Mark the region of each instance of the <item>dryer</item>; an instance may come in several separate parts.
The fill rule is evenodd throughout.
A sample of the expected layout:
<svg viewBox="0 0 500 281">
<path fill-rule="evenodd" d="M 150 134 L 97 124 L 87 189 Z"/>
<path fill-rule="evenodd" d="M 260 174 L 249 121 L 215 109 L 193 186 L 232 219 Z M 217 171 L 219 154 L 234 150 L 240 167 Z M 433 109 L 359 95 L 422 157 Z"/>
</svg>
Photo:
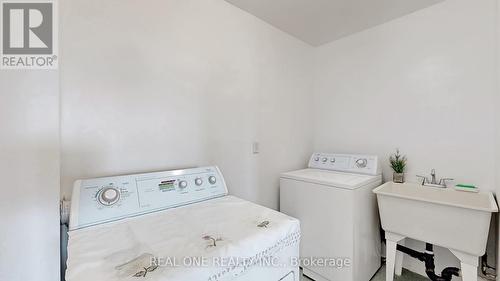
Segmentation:
<svg viewBox="0 0 500 281">
<path fill-rule="evenodd" d="M 186 281 L 204 280 L 211 281 L 233 280 L 244 281 L 262 280 L 273 281 L 299 281 L 298 264 L 291 262 L 298 259 L 300 232 L 299 221 L 281 213 L 229 195 L 223 176 L 217 167 L 203 167 L 197 168 L 81 180 L 75 182 L 71 204 L 66 281 L 121 281 L 125 280 Z"/>
<path fill-rule="evenodd" d="M 301 265 L 304 275 L 317 281 L 369 281 L 381 266 L 381 245 L 379 221 L 376 200 L 372 190 L 382 183 L 381 169 L 377 156 L 339 154 L 315 153 L 310 158 L 308 168 L 281 174 L 280 181 L 280 211 L 288 215 L 298 218 L 301 223 L 302 235 L 300 249 Z"/>
</svg>

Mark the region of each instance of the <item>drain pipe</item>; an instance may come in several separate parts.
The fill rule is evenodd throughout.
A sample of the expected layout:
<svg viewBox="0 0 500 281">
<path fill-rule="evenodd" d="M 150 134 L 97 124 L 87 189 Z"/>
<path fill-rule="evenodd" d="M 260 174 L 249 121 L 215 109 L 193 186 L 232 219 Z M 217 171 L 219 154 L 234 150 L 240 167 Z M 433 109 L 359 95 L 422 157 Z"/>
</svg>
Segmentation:
<svg viewBox="0 0 500 281">
<path fill-rule="evenodd" d="M 488 280 L 496 280 L 497 275 L 496 272 L 496 268 L 489 265 L 487 261 L 488 261 L 488 255 L 486 254 L 481 257 L 481 263 L 480 261 L 481 267 L 481 277 L 482 277 Z"/>
<path fill-rule="evenodd" d="M 433 245 L 429 243 L 426 243 L 426 251 L 422 253 L 406 247 L 401 245 L 397 245 L 397 250 L 398 250 L 404 253 L 425 263 L 426 271 L 425 269 L 427 275 L 431 280 L 436 281 L 451 281 L 453 276 L 460 276 L 460 269 L 455 267 L 448 267 L 444 269 L 441 273 L 441 275 L 437 275 L 435 272 L 434 254 L 433 249 Z"/>
</svg>

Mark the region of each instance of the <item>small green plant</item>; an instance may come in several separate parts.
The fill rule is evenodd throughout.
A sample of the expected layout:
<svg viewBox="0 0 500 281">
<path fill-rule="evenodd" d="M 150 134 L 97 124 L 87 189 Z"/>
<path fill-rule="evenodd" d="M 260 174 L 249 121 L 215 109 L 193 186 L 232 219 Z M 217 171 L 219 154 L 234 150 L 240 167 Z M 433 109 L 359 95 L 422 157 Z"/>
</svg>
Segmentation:
<svg viewBox="0 0 500 281">
<path fill-rule="evenodd" d="M 391 167 L 395 173 L 404 173 L 406 167 L 407 161 L 407 160 L 406 156 L 400 154 L 400 153 L 399 149 L 397 149 L 395 154 L 391 155 L 389 159 Z"/>
</svg>

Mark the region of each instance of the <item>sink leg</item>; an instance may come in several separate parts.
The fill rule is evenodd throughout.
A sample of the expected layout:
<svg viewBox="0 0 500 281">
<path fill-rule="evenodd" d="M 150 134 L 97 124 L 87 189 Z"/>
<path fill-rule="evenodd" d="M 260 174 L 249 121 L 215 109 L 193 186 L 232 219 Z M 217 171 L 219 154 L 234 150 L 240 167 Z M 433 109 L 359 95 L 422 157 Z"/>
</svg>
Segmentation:
<svg viewBox="0 0 500 281">
<path fill-rule="evenodd" d="M 395 269 L 395 274 L 396 276 L 400 276 L 402 275 L 402 271 L 403 259 L 404 253 L 399 251 L 396 252 Z M 402 240 L 397 243 L 401 245 L 405 246 L 405 239 L 402 239 Z"/>
<path fill-rule="evenodd" d="M 386 281 L 392 281 L 394 280 L 394 276 L 396 263 L 397 245 L 398 241 L 402 240 L 405 238 L 403 236 L 387 232 L 385 233 L 386 241 Z"/>
<path fill-rule="evenodd" d="M 472 265 L 461 262 L 461 266 L 462 280 L 465 281 L 478 281 L 477 266 Z"/>
<path fill-rule="evenodd" d="M 394 280 L 395 264 L 396 252 L 397 242 L 386 240 L 386 281 L 392 281 Z"/>
<path fill-rule="evenodd" d="M 461 263 L 461 270 L 462 280 L 465 281 L 477 281 L 478 279 L 478 273 L 479 257 L 470 255 L 459 251 L 449 249 L 460 261 Z"/>
</svg>

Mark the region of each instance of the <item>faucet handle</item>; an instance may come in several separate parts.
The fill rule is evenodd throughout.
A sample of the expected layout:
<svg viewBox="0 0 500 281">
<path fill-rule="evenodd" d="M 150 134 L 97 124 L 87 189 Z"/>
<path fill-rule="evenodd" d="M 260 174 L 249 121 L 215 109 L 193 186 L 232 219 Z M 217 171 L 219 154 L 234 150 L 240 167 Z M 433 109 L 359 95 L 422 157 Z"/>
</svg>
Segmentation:
<svg viewBox="0 0 500 281">
<path fill-rule="evenodd" d="M 439 185 L 447 186 L 446 185 L 446 181 L 451 181 L 455 179 L 451 178 L 442 178 L 441 180 L 440 178 Z"/>
<path fill-rule="evenodd" d="M 422 180 L 421 183 L 423 186 L 427 181 L 428 183 L 428 181 L 427 177 L 419 175 L 416 175 L 416 177 L 421 179 Z"/>
</svg>

